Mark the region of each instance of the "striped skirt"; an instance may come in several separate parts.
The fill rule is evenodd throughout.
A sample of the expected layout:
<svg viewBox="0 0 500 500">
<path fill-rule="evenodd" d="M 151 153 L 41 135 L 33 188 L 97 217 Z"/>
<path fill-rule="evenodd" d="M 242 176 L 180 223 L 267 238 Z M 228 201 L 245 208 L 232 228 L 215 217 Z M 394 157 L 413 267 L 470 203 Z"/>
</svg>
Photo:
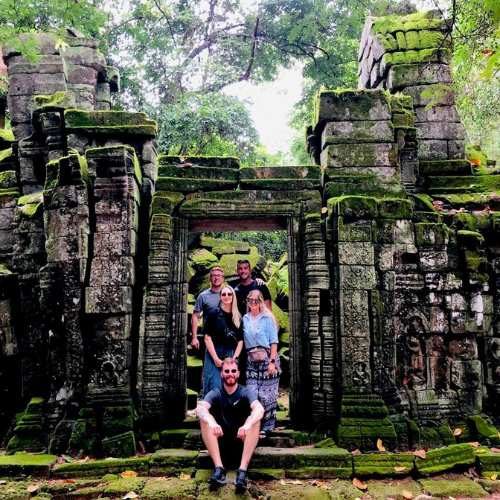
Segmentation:
<svg viewBox="0 0 500 500">
<path fill-rule="evenodd" d="M 268 359 L 262 362 L 253 362 L 247 358 L 247 366 L 246 375 L 247 377 L 246 386 L 255 392 L 265 411 L 261 426 L 261 431 L 267 432 L 273 430 L 276 424 L 276 414 L 279 383 L 279 377 L 281 372 L 279 358 L 277 355 L 276 360 L 276 366 L 277 370 L 276 374 L 270 377 L 267 372 L 269 363 Z"/>
</svg>

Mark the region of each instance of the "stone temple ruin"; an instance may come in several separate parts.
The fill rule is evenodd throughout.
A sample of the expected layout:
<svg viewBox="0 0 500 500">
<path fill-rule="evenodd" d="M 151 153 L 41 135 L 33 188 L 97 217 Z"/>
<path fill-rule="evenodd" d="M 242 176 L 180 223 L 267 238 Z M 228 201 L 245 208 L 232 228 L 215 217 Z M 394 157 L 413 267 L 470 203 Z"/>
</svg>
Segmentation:
<svg viewBox="0 0 500 500">
<path fill-rule="evenodd" d="M 8 70 L 7 106 L 13 130 L 0 129 L 0 432 L 8 451 L 49 449 L 52 453 L 134 454 L 137 438 L 154 428 L 179 425 L 185 418 L 187 305 L 186 252 L 189 232 L 239 228 L 287 230 L 290 280 L 290 423 L 296 428 L 330 430 L 341 447 L 373 449 L 379 437 L 390 450 L 455 442 L 449 426 L 461 424 L 467 439 L 475 433 L 496 440 L 499 436 L 489 420 L 499 418 L 500 382 L 500 174 L 493 164 L 472 164 L 465 159 L 463 127 L 455 109 L 449 63 L 449 25 L 432 13 L 367 20 L 359 48 L 359 89 L 324 91 L 318 96 L 315 123 L 307 129 L 307 144 L 316 166 L 240 168 L 237 158 L 194 157 L 182 158 L 158 154 L 155 147 L 156 124 L 142 113 L 111 110 L 110 93 L 120 90 L 118 73 L 106 63 L 93 41 L 68 34 L 66 49 L 61 50 L 50 35 L 38 35 L 40 59 L 34 64 L 6 46 L 2 54 Z"/>
</svg>

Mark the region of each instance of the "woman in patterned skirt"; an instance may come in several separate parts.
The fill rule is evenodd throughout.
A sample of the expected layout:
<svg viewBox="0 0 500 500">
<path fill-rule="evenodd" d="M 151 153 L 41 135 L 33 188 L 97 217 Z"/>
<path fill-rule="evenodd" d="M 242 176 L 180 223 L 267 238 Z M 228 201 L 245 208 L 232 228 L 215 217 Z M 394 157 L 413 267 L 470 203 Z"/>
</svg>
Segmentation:
<svg viewBox="0 0 500 500">
<path fill-rule="evenodd" d="M 265 435 L 274 429 L 276 422 L 276 414 L 280 369 L 280 364 L 278 354 L 278 327 L 276 319 L 270 310 L 266 307 L 262 293 L 258 290 L 252 290 L 247 297 L 247 313 L 243 318 L 243 325 L 244 341 L 247 352 L 247 387 L 254 390 L 263 406 L 265 411 L 261 426 L 261 434 Z"/>
</svg>

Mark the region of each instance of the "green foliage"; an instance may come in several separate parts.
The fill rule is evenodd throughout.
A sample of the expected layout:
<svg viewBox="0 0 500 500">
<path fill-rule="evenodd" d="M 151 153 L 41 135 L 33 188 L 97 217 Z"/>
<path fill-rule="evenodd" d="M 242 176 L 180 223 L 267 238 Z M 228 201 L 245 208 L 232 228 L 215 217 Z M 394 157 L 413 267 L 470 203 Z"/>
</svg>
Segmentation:
<svg viewBox="0 0 500 500">
<path fill-rule="evenodd" d="M 169 154 L 184 155 L 241 156 L 244 160 L 254 153 L 257 142 L 257 134 L 245 105 L 236 98 L 219 93 L 206 93 L 197 92 L 183 95 L 173 104 L 161 108 L 159 115 L 160 133 L 158 139 L 159 149 Z"/>
<path fill-rule="evenodd" d="M 63 37 L 65 27 L 70 27 L 79 31 L 85 35 L 93 37 L 97 36 L 106 19 L 105 13 L 96 6 L 96 2 L 89 0 L 68 1 L 64 0 L 0 0 L 0 46 L 7 44 L 19 50 L 30 60 L 36 60 L 38 53 L 38 46 L 33 36 L 18 37 L 18 33 L 29 33 L 37 31 L 52 31 Z"/>
<path fill-rule="evenodd" d="M 223 238 L 227 240 L 245 241 L 252 246 L 256 246 L 261 254 L 267 259 L 273 260 L 277 261 L 287 249 L 287 235 L 286 231 L 268 231 L 264 232 L 256 231 L 247 231 L 243 232 L 220 232 L 204 233 L 215 238 Z"/>
<path fill-rule="evenodd" d="M 292 145 L 292 153 L 297 163 L 306 164 L 312 163 L 305 150 L 304 128 L 313 121 L 314 104 L 317 93 L 323 88 L 355 88 L 357 84 L 357 55 L 362 29 L 367 15 L 406 14 L 415 11 L 414 5 L 408 1 L 369 0 L 361 2 L 350 0 L 341 0 L 337 2 L 321 2 L 322 6 L 320 20 L 317 25 L 318 35 L 318 44 L 321 48 L 314 57 L 306 60 L 303 71 L 304 79 L 303 98 L 296 104 L 290 125 L 296 129 L 297 133 Z"/>
<path fill-rule="evenodd" d="M 458 109 L 471 141 L 480 145 L 483 150 L 492 158 L 498 158 L 500 154 L 499 146 L 500 142 L 500 86 L 498 77 L 500 68 L 500 7 L 498 2 L 494 0 L 457 0 L 455 10 L 450 13 L 450 17 L 455 20 L 453 35 L 454 39 L 453 66 Z"/>
</svg>

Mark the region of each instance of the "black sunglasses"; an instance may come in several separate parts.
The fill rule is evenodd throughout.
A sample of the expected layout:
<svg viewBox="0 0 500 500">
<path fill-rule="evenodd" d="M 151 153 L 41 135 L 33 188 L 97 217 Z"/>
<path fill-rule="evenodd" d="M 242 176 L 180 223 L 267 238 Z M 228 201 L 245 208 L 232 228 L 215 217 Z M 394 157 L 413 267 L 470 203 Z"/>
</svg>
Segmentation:
<svg viewBox="0 0 500 500">
<path fill-rule="evenodd" d="M 237 373 L 238 370 L 236 369 L 225 369 L 223 370 L 225 374 L 233 373 L 233 374 Z"/>
<path fill-rule="evenodd" d="M 234 295 L 230 292 L 226 292 L 228 293 L 221 293 L 221 296 L 230 296 Z"/>
</svg>

